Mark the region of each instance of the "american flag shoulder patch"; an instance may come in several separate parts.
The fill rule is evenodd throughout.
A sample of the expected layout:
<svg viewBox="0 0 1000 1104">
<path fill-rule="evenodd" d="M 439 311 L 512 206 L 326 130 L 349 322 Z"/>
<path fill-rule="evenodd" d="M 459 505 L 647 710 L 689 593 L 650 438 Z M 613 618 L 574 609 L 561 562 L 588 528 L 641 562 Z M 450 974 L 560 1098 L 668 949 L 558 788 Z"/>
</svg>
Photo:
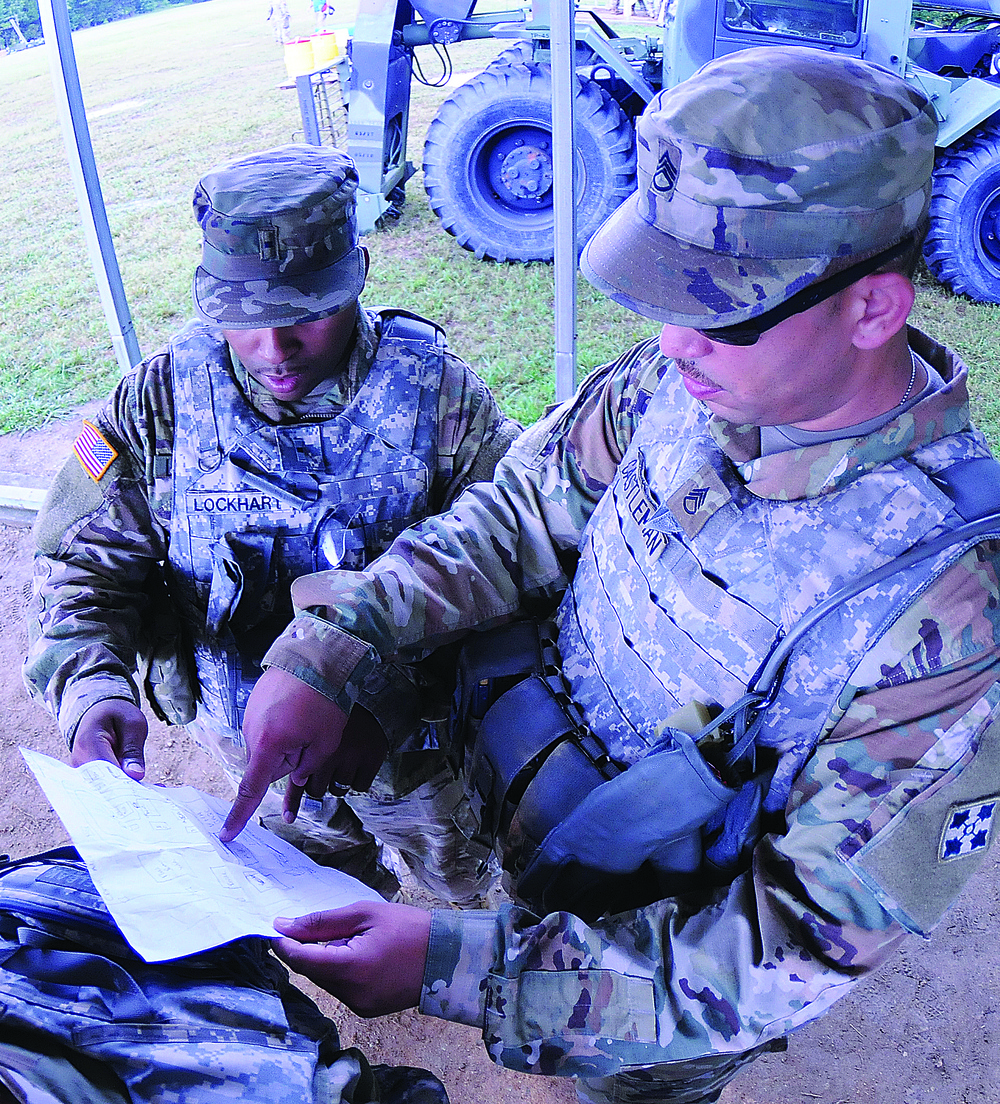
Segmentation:
<svg viewBox="0 0 1000 1104">
<path fill-rule="evenodd" d="M 74 443 L 73 450 L 82 466 L 95 482 L 101 479 L 118 455 L 116 449 L 108 442 L 94 425 L 84 419 L 82 431 Z"/>
</svg>

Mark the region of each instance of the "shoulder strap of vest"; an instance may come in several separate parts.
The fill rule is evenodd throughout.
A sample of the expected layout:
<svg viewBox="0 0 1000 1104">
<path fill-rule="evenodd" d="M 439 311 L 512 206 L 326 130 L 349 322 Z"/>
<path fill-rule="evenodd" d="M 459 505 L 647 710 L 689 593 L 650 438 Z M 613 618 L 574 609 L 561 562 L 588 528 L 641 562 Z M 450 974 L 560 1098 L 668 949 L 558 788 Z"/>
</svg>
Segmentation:
<svg viewBox="0 0 1000 1104">
<path fill-rule="evenodd" d="M 931 476 L 934 482 L 953 500 L 957 513 L 966 521 L 972 521 L 1000 511 L 1000 462 L 991 457 L 982 457 L 955 462 L 944 470 Z"/>
<path fill-rule="evenodd" d="M 170 341 L 171 366 L 175 396 L 191 392 L 192 402 L 199 391 L 204 401 L 211 402 L 212 388 L 210 361 L 218 361 L 226 347 L 224 339 L 214 328 L 196 320 L 191 322 Z M 209 467 L 214 467 L 221 461 L 222 450 L 214 417 L 199 417 L 194 419 L 199 445 L 199 452 Z"/>
<path fill-rule="evenodd" d="M 381 336 L 442 350 L 446 347 L 446 336 L 444 331 L 439 325 L 405 309 L 390 307 L 371 308 L 379 323 Z"/>
<path fill-rule="evenodd" d="M 735 719 L 737 738 L 726 760 L 733 767 L 748 755 L 759 731 L 763 708 L 773 701 L 780 686 L 784 667 L 794 647 L 813 627 L 836 607 L 901 570 L 936 555 L 949 547 L 1000 535 L 1000 463 L 989 457 L 956 462 L 933 476 L 934 482 L 951 497 L 964 523 L 934 539 L 919 545 L 891 561 L 860 577 L 819 603 L 782 638 L 776 644 L 748 686 L 747 693 L 696 736 L 696 741 L 716 729 L 721 722 Z"/>
</svg>

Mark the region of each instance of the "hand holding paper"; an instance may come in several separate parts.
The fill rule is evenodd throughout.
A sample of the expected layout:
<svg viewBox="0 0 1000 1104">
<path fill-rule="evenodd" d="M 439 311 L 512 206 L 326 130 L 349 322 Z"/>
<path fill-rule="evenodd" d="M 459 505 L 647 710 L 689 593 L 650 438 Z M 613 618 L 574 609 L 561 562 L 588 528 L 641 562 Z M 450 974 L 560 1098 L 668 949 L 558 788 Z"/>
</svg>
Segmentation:
<svg viewBox="0 0 1000 1104">
<path fill-rule="evenodd" d="M 138 783 L 107 762 L 97 761 L 75 768 L 23 747 L 21 752 L 89 868 L 92 879 L 126 939 L 145 961 L 156 962 L 192 954 L 246 935 L 278 936 L 271 922 L 276 915 L 294 916 L 341 907 L 359 901 L 382 901 L 375 891 L 340 871 L 318 866 L 288 843 L 252 823 L 234 841 L 224 845 L 217 837 L 229 811 L 227 803 L 189 787 L 165 788 Z"/>
</svg>

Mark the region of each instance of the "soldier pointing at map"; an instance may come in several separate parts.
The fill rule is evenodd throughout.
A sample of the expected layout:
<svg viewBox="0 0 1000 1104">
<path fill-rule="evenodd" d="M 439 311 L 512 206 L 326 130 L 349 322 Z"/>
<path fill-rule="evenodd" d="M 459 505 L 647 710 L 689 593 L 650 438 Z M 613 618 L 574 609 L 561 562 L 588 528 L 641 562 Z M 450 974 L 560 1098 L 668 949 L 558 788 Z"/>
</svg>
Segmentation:
<svg viewBox="0 0 1000 1104">
<path fill-rule="evenodd" d="M 296 745 L 287 679 L 324 696 L 323 731 L 339 733 L 371 670 L 464 638 L 474 687 L 490 684 L 489 659 L 509 659 L 512 637 L 496 631 L 502 619 L 554 609 L 529 676 L 457 719 L 480 725 L 468 752 L 472 797 L 506 864 L 518 900 L 498 912 L 434 911 L 377 903 L 280 922 L 282 957 L 367 1016 L 415 1005 L 427 1014 L 477 1026 L 493 1059 L 523 1072 L 576 1077 L 582 1101 L 713 1102 L 741 1066 L 826 1010 L 912 933 L 930 931 L 986 853 L 1000 796 L 998 523 L 973 520 L 997 508 L 997 466 L 968 416 L 967 370 L 955 354 L 907 324 L 928 204 L 937 125 L 932 104 L 896 75 L 854 59 L 796 47 L 729 54 L 650 102 L 639 122 L 639 188 L 596 233 L 582 255 L 583 272 L 603 293 L 662 326 L 660 333 L 589 376 L 578 393 L 518 439 L 490 482 L 471 487 L 449 512 L 411 529 L 362 572 L 324 571 L 292 585 L 298 617 L 271 648 L 248 708 L 263 718 L 251 768 L 261 778 Z M 248 790 L 234 808 L 232 828 L 253 808 Z"/>
<path fill-rule="evenodd" d="M 71 746 L 74 764 L 105 758 L 138 779 L 144 772 L 145 719 L 139 707 L 140 686 L 161 718 L 187 727 L 238 782 L 246 763 L 244 711 L 265 651 L 293 617 L 289 591 L 294 577 L 328 567 L 361 569 L 411 523 L 449 506 L 465 487 L 490 475 L 517 431 L 480 379 L 448 349 L 438 326 L 401 310 L 368 311 L 358 303 L 368 271 L 368 252 L 358 244 L 355 207 L 358 176 L 351 158 L 330 147 L 290 145 L 236 159 L 205 174 L 194 193 L 194 211 L 204 239 L 192 291 L 199 318 L 123 379 L 101 412 L 85 425 L 37 520 L 36 596 L 25 675 L 30 690 L 50 709 Z M 462 833 L 461 794 L 445 732 L 435 722 L 448 711 L 433 670 L 383 671 L 351 716 L 365 752 L 356 762 L 296 780 L 287 814 L 274 794 L 263 810 L 267 824 L 316 858 L 366 880 L 388 896 L 399 887 L 394 875 L 377 864 L 377 843 L 365 826 L 397 846 L 422 882 L 443 898 L 474 904 L 491 882 L 481 852 Z"/>
</svg>

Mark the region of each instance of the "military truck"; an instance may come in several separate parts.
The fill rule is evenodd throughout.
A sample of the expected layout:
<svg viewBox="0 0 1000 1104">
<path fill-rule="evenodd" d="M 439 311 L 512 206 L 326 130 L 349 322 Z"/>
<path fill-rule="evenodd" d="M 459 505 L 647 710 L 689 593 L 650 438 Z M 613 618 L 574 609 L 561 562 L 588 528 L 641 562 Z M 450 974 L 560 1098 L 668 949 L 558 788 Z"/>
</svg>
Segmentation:
<svg viewBox="0 0 1000 1104">
<path fill-rule="evenodd" d="M 980 301 L 1000 302 L 1000 0 L 942 0 L 915 8 L 906 0 L 661 0 L 658 21 L 647 35 L 620 36 L 599 11 L 578 9 L 574 18 L 577 224 L 580 246 L 635 186 L 635 119 L 655 92 L 684 80 L 713 57 L 756 45 L 792 43 L 860 57 L 898 72 L 932 98 L 941 122 L 926 259 L 933 274 L 951 289 Z M 551 260 L 553 253 L 550 31 L 549 0 L 534 0 L 531 11 L 483 11 L 463 0 L 360 0 L 352 43 L 347 145 L 361 172 L 362 217 L 371 226 L 397 203 L 413 167 L 406 159 L 411 74 L 420 77 L 413 56 L 418 46 L 432 45 L 447 59 L 447 45 L 464 39 L 488 37 L 510 40 L 485 70 L 449 94 L 427 130 L 423 159 L 424 186 L 442 226 L 478 256 L 503 261 Z"/>
</svg>

